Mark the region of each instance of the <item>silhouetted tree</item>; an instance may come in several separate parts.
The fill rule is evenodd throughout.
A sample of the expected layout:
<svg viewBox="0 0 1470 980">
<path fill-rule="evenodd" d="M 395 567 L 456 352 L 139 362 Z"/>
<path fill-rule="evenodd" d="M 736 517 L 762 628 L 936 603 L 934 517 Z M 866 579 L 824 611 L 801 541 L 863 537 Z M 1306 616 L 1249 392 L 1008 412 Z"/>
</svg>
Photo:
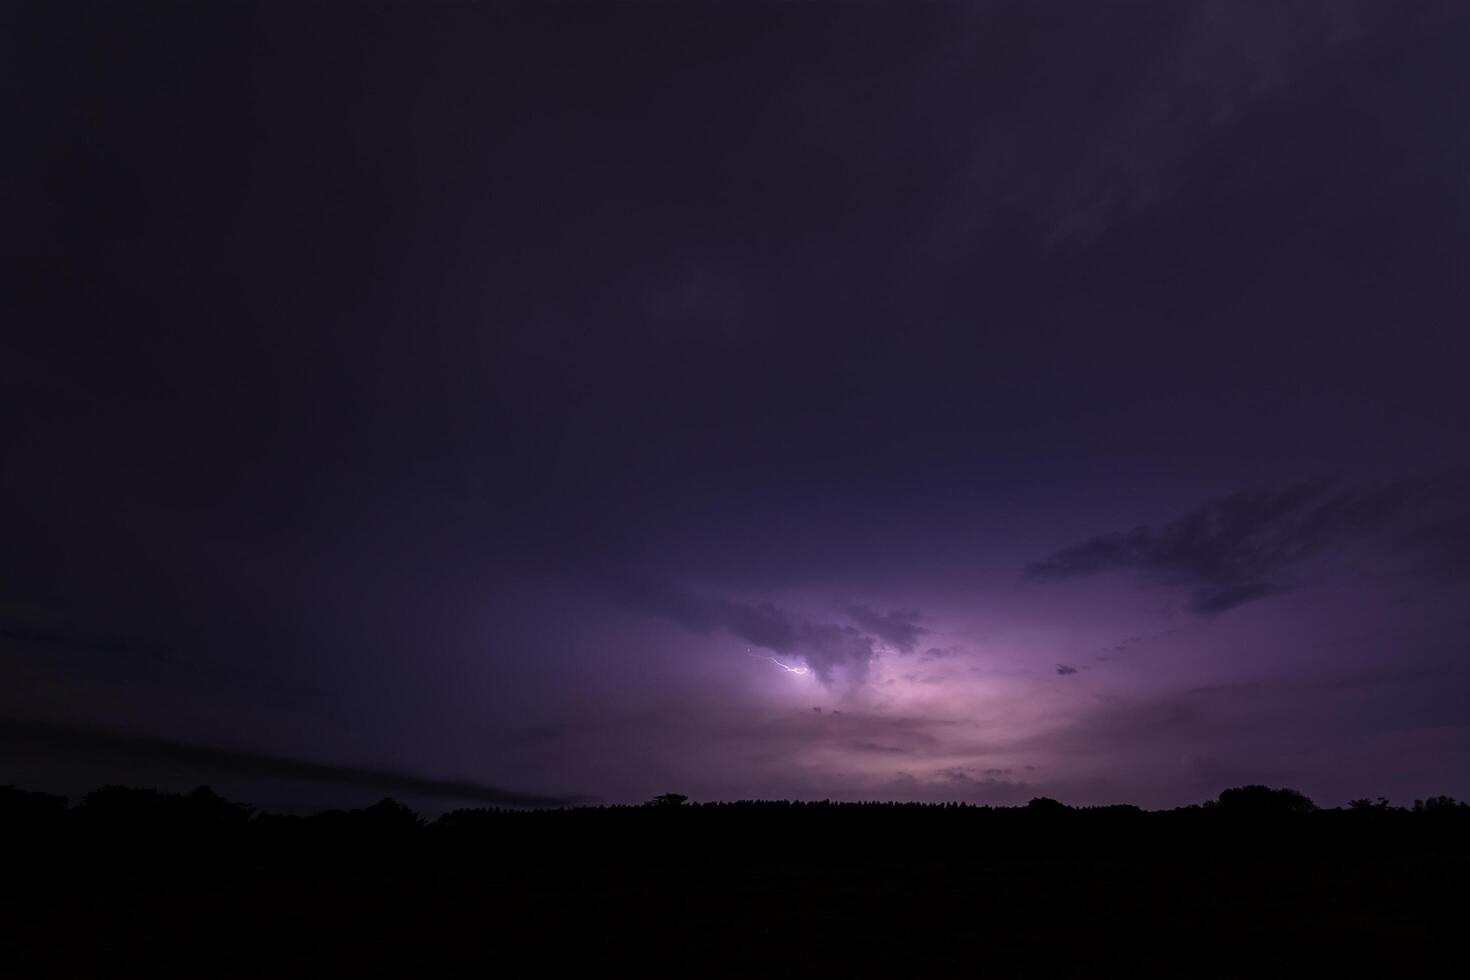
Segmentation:
<svg viewBox="0 0 1470 980">
<path fill-rule="evenodd" d="M 423 825 L 422 819 L 412 809 L 389 798 L 385 798 L 360 812 L 363 822 L 378 829 L 401 832 L 414 830 Z"/>
<path fill-rule="evenodd" d="M 0 786 L 0 826 L 15 827 L 57 823 L 66 811 L 67 801 L 65 797 L 45 793 L 24 791 L 10 786 Z"/>
<path fill-rule="evenodd" d="M 683 806 L 689 798 L 685 795 L 676 793 L 664 793 L 648 801 L 645 805 L 650 807 L 673 808 Z"/>
<path fill-rule="evenodd" d="M 1237 814 L 1262 814 L 1306 813 L 1318 809 L 1312 800 L 1297 790 L 1286 788 L 1273 789 L 1262 785 L 1249 785 L 1228 789 L 1221 792 L 1215 804 L 1215 808 Z"/>
<path fill-rule="evenodd" d="M 1052 815 L 1070 812 L 1071 808 L 1055 799 L 1044 797 L 1040 797 L 1031 799 L 1026 806 L 1027 811 L 1034 814 L 1047 815 Z"/>
</svg>

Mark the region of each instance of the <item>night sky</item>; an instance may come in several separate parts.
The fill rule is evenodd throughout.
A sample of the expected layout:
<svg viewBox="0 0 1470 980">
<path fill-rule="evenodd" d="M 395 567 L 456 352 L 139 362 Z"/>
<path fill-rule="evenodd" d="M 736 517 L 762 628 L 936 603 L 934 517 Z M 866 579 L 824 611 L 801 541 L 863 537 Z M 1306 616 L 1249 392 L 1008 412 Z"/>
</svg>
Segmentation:
<svg viewBox="0 0 1470 980">
<path fill-rule="evenodd" d="M 1246 782 L 1293 786 L 1322 803 L 1470 793 L 1470 15 L 1464 3 L 471 5 L 7 5 L 0 24 L 4 134 L 0 160 L 0 783 L 77 794 L 105 781 L 187 788 L 201 781 L 258 804 L 304 808 L 396 797 L 416 802 L 783 798 L 1190 804 Z"/>
</svg>

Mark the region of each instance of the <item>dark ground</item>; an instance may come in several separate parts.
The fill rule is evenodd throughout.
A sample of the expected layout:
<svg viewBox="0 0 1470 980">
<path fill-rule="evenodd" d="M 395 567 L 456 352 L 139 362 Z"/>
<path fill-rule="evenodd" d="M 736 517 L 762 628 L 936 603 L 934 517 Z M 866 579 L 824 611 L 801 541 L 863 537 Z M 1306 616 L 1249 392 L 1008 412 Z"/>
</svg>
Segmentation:
<svg viewBox="0 0 1470 980">
<path fill-rule="evenodd" d="M 259 817 L 202 792 L 184 798 L 131 790 L 103 791 L 68 809 L 37 797 L 15 797 L 0 892 L 0 975 L 7 977 L 535 977 L 627 974 L 689 976 L 1267 977 L 1460 975 L 1470 953 L 1470 808 L 1448 804 L 1431 809 L 1272 809 L 1282 800 L 1263 788 L 1240 807 L 1217 805 L 1147 813 L 1130 808 L 1071 809 L 1043 800 L 1021 808 L 755 804 L 601 808 L 529 813 L 460 810 L 428 824 L 394 804 L 305 818 Z"/>
<path fill-rule="evenodd" d="M 1422 857 L 1342 860 L 1181 859 L 1120 861 L 1026 860 L 954 864 L 858 863 L 519 869 L 498 873 L 340 877 L 8 898 L 0 908 L 5 972 L 11 976 L 430 977 L 551 976 L 610 971 L 698 976 L 914 975 L 1040 976 L 1456 976 L 1469 955 L 1470 860 Z"/>
</svg>

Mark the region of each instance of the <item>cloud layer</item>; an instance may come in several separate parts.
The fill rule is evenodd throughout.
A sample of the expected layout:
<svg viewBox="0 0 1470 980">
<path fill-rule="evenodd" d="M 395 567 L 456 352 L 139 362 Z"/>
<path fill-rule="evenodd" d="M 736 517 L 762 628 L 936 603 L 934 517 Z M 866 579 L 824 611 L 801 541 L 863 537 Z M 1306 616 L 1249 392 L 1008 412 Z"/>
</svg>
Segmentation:
<svg viewBox="0 0 1470 980">
<path fill-rule="evenodd" d="M 1201 616 L 1217 614 L 1273 595 L 1291 587 L 1280 579 L 1291 568 L 1334 549 L 1347 547 L 1401 524 L 1426 507 L 1455 497 L 1461 488 L 1452 478 L 1405 479 L 1379 486 L 1342 486 L 1328 480 L 1305 481 L 1285 487 L 1241 491 L 1209 502 L 1188 514 L 1159 526 L 1142 525 L 1131 530 L 1099 535 L 1024 567 L 1024 575 L 1034 581 L 1049 582 L 1119 570 L 1136 571 L 1156 583 L 1191 587 L 1190 609 Z"/>
<path fill-rule="evenodd" d="M 834 622 L 799 614 L 766 601 L 742 601 L 681 587 L 654 577 L 622 573 L 605 577 L 616 599 L 629 607 L 664 618 L 702 636 L 721 629 L 751 644 L 778 654 L 802 658 L 821 682 L 831 685 L 841 677 L 854 685 L 863 682 L 879 649 L 885 646 L 905 654 L 912 653 L 928 630 L 919 624 L 922 614 L 918 610 L 880 612 L 865 604 L 849 604 L 843 611 L 851 623 Z"/>
<path fill-rule="evenodd" d="M 233 750 L 135 733 L 120 732 L 17 719 L 0 719 L 0 752 L 7 756 L 27 758 L 59 756 L 70 762 L 88 762 L 108 767 L 142 764 L 162 768 L 201 780 L 222 775 L 276 778 L 502 806 L 551 807 L 577 802 L 574 798 L 519 793 L 468 780 L 429 778 L 382 768 L 332 764 L 268 754 Z"/>
</svg>

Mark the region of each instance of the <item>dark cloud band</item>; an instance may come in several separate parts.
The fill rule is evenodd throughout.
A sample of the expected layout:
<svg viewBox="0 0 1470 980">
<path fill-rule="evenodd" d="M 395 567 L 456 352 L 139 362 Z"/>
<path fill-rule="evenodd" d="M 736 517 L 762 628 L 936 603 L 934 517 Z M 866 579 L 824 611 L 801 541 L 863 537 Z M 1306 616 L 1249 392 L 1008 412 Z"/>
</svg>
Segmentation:
<svg viewBox="0 0 1470 980">
<path fill-rule="evenodd" d="M 379 768 L 330 764 L 267 754 L 234 750 L 146 735 L 72 726 L 30 720 L 0 719 L 0 750 L 7 756 L 53 758 L 111 765 L 137 763 L 166 767 L 203 779 L 212 774 L 275 778 L 371 789 L 388 793 L 403 793 L 501 806 L 552 807 L 577 802 L 574 798 L 519 793 L 467 780 L 435 779 Z"/>
<path fill-rule="evenodd" d="M 1273 578 L 1296 564 L 1326 552 L 1353 544 L 1393 527 L 1402 528 L 1419 511 L 1464 497 L 1463 481 L 1451 476 L 1432 479 L 1408 478 L 1377 487 L 1342 486 L 1328 480 L 1304 482 L 1283 488 L 1242 491 L 1210 502 L 1172 522 L 1097 536 L 1026 566 L 1023 574 L 1032 581 L 1051 582 L 1118 570 L 1138 571 L 1156 582 L 1194 587 L 1189 608 L 1199 615 L 1218 614 L 1284 591 L 1288 587 Z"/>
</svg>

